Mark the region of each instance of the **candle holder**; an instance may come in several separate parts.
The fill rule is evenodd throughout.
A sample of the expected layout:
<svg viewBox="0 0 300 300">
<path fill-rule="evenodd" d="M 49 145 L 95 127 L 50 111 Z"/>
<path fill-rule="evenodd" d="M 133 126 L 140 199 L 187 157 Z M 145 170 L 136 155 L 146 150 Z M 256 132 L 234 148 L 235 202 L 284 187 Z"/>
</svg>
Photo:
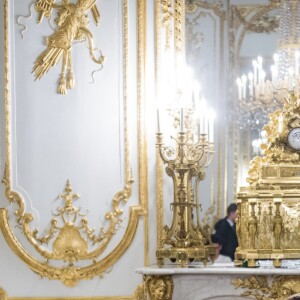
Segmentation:
<svg viewBox="0 0 300 300">
<path fill-rule="evenodd" d="M 165 225 L 163 229 L 162 242 L 162 246 L 157 249 L 156 253 L 158 265 L 161 266 L 164 264 L 164 259 L 169 259 L 183 267 L 187 266 L 189 262 L 196 261 L 201 261 L 205 266 L 209 259 L 214 260 L 216 251 L 215 247 L 211 241 L 208 226 L 201 226 L 199 221 L 196 225 L 193 216 L 193 209 L 199 210 L 200 205 L 194 198 L 193 183 L 193 179 L 202 180 L 206 177 L 204 170 L 212 161 L 214 150 L 214 146 L 212 142 L 208 142 L 208 134 L 199 134 L 196 143 L 190 137 L 191 132 L 183 130 L 183 120 L 181 117 L 181 123 L 180 130 L 175 137 L 170 137 L 175 140 L 175 147 L 165 145 L 163 141 L 163 133 L 157 132 L 157 146 L 161 158 L 166 166 L 166 172 L 168 176 L 172 177 L 173 181 L 174 198 L 170 208 L 173 210 L 173 218 L 171 227 Z"/>
</svg>

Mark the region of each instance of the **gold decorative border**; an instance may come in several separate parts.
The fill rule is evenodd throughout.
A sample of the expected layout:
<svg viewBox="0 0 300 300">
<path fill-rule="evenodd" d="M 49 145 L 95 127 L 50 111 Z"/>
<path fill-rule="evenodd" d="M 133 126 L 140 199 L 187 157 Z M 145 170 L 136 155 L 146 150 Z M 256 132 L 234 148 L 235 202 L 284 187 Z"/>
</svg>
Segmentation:
<svg viewBox="0 0 300 300">
<path fill-rule="evenodd" d="M 163 182 L 162 161 L 157 150 L 156 153 L 156 213 L 157 235 L 157 248 L 162 242 L 163 217 Z M 156 99 L 158 94 L 158 83 L 160 79 L 161 62 L 162 48 L 162 26 L 161 22 L 162 14 L 162 0 L 155 0 L 155 39 L 156 43 L 155 48 L 155 72 L 156 94 Z"/>
<path fill-rule="evenodd" d="M 144 104 L 145 94 L 145 60 L 146 38 L 146 28 L 145 24 L 146 16 L 146 1 L 144 0 L 143 1 L 139 0 L 138 3 L 138 89 L 137 93 L 138 97 L 138 118 L 139 122 L 138 131 L 138 147 L 139 149 L 138 154 L 139 176 L 139 203 L 143 211 L 142 212 L 144 216 L 144 264 L 145 266 L 149 265 L 149 236 L 148 203 L 148 175 L 147 152 L 146 136 L 145 125 L 145 108 Z"/>
<path fill-rule="evenodd" d="M 164 0 L 157 0 L 155 3 L 155 39 L 156 43 L 155 52 L 155 71 L 156 93 L 156 97 L 158 93 L 158 86 L 157 84 L 160 80 L 161 61 L 162 49 L 166 49 L 168 45 L 170 48 L 173 44 L 169 43 L 170 35 L 167 36 L 165 43 L 165 45 L 162 45 L 162 28 L 164 27 L 162 23 L 164 11 L 163 8 L 163 4 Z M 175 59 L 177 59 L 180 55 L 185 54 L 185 22 L 184 24 L 185 16 L 185 0 L 173 0 L 173 7 L 174 37 L 173 46 L 175 50 Z M 163 163 L 157 150 L 156 152 L 156 209 L 157 231 L 157 246 L 162 245 L 163 219 Z"/>
<path fill-rule="evenodd" d="M 132 296 L 105 296 L 85 297 L 9 297 L 4 289 L 0 287 L 0 300 L 141 300 L 141 298 L 138 298 L 138 296 L 137 292 Z M 138 286 L 137 290 L 140 288 Z"/>
<path fill-rule="evenodd" d="M 143 282 L 142 284 L 138 285 L 132 296 L 103 296 L 81 297 L 9 297 L 5 290 L 1 287 L 0 288 L 0 300 L 145 300 L 145 287 Z"/>
<path fill-rule="evenodd" d="M 139 158 L 139 175 L 144 174 L 141 178 L 139 183 L 140 201 L 139 206 L 131 206 L 130 209 L 128 224 L 123 238 L 113 251 L 101 260 L 86 267 L 79 268 L 79 267 L 69 269 L 52 267 L 39 262 L 26 251 L 19 242 L 11 229 L 8 219 L 8 214 L 7 209 L 0 209 L 0 227 L 8 244 L 14 253 L 18 256 L 34 271 L 43 277 L 47 277 L 50 279 L 60 279 L 64 281 L 68 281 L 70 277 L 78 279 L 90 279 L 96 275 L 100 274 L 115 263 L 126 251 L 134 238 L 138 224 L 138 220 L 140 215 L 144 214 L 147 209 L 147 173 L 146 162 L 147 158 L 144 131 L 144 123 L 141 116 L 144 111 L 144 91 L 143 86 L 144 82 L 145 38 L 145 0 L 138 0 L 138 31 L 139 35 L 138 50 L 138 109 L 140 113 L 138 116 L 139 140 L 138 146 Z M 11 190 L 11 178 L 10 113 L 9 72 L 9 50 L 8 23 L 8 0 L 4 0 L 4 46 L 5 56 L 4 60 L 5 78 L 5 106 L 6 154 L 5 173 L 3 181 L 5 184 L 5 193 L 10 202 L 17 202 L 19 208 L 16 214 L 19 218 L 25 214 L 24 202 L 19 194 Z M 124 200 L 129 197 L 132 183 L 129 151 L 127 109 L 128 54 L 128 0 L 123 0 L 123 9 L 124 31 L 123 35 L 124 49 L 124 115 L 125 113 L 124 124 L 125 162 L 126 182 L 124 190 L 117 193 L 115 197 L 123 195 Z"/>
<path fill-rule="evenodd" d="M 222 9 L 222 3 L 218 1 L 219 2 L 214 3 L 210 3 L 206 1 L 196 0 L 186 6 L 186 12 L 189 13 L 194 13 L 199 7 L 204 8 L 210 10 L 212 10 L 217 16 L 221 17 L 224 15 L 224 11 Z"/>
</svg>

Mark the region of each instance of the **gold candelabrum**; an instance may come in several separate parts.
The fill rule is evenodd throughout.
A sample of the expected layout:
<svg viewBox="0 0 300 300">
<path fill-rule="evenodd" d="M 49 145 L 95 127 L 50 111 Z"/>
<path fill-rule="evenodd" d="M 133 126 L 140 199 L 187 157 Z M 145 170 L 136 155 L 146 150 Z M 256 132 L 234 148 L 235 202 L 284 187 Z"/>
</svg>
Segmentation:
<svg viewBox="0 0 300 300">
<path fill-rule="evenodd" d="M 169 259 L 183 267 L 187 266 L 189 262 L 196 261 L 201 261 L 206 265 L 209 259 L 214 260 L 216 250 L 210 239 L 209 229 L 207 225 L 201 226 L 199 219 L 199 215 L 200 205 L 198 199 L 194 195 L 193 181 L 197 183 L 205 178 L 205 174 L 204 170 L 212 161 L 214 150 L 214 143 L 208 141 L 208 133 L 201 133 L 198 125 L 197 141 L 194 141 L 194 134 L 189 130 L 184 131 L 183 118 L 181 117 L 181 126 L 175 137 L 171 137 L 175 142 L 175 146 L 168 146 L 164 144 L 163 137 L 163 133 L 157 132 L 157 148 L 163 162 L 167 165 L 165 170 L 168 176 L 172 177 L 173 183 L 174 198 L 170 208 L 173 210 L 173 218 L 171 227 L 165 225 L 163 229 L 162 242 L 159 246 L 156 252 L 157 260 L 159 266 L 163 265 L 165 259 Z M 195 207 L 197 214 L 197 220 L 196 224 L 192 214 Z M 212 136 L 209 140 L 212 141 Z"/>
</svg>

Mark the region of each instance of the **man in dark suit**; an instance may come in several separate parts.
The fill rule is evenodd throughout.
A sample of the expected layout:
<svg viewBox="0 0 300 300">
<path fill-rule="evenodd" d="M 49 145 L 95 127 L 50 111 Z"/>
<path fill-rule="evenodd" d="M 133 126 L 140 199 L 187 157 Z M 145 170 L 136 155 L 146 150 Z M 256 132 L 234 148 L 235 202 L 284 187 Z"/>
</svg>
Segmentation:
<svg viewBox="0 0 300 300">
<path fill-rule="evenodd" d="M 237 217 L 237 206 L 234 202 L 228 206 L 227 211 L 227 216 L 224 218 L 218 221 L 215 225 L 215 233 L 218 238 L 220 242 L 221 246 L 220 254 L 231 258 L 231 260 L 234 260 L 234 254 L 236 249 L 238 245 L 237 235 L 236 234 L 235 221 Z"/>
</svg>

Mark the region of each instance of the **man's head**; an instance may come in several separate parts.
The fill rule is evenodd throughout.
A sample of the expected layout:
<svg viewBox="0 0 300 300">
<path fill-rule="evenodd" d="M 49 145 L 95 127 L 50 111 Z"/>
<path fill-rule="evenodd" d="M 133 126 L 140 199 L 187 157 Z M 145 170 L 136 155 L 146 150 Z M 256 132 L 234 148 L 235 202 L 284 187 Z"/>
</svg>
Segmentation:
<svg viewBox="0 0 300 300">
<path fill-rule="evenodd" d="M 235 222 L 235 221 L 237 217 L 237 205 L 234 203 L 230 204 L 227 208 L 227 218 L 234 222 Z"/>
</svg>

